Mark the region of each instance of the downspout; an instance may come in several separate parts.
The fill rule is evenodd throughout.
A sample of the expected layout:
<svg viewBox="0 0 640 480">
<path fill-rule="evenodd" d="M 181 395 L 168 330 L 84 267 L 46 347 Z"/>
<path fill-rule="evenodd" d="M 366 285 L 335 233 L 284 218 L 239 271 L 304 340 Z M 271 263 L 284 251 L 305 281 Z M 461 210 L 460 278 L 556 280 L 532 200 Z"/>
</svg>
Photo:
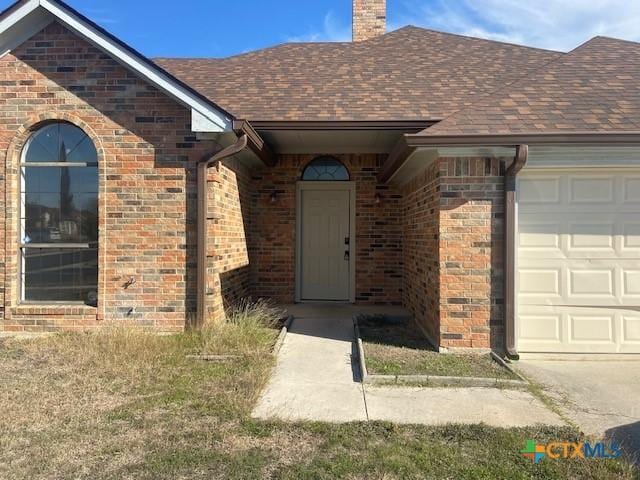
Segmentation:
<svg viewBox="0 0 640 480">
<path fill-rule="evenodd" d="M 516 225 L 517 221 L 516 198 L 516 179 L 517 175 L 527 163 L 528 157 L 528 145 L 518 145 L 514 161 L 505 174 L 505 253 L 504 276 L 504 306 L 505 344 L 506 353 L 511 357 L 517 357 L 515 333 L 515 309 L 516 293 L 515 289 L 516 267 L 515 261 L 516 249 Z"/>
<path fill-rule="evenodd" d="M 206 301 L 207 291 L 207 246 L 208 194 L 208 169 L 213 165 L 227 158 L 237 154 L 246 148 L 248 143 L 248 138 L 246 134 L 242 134 L 234 144 L 227 147 L 210 157 L 202 160 L 197 164 L 197 283 L 197 299 L 196 322 L 193 326 L 197 328 L 201 327 L 206 323 L 207 315 Z"/>
</svg>

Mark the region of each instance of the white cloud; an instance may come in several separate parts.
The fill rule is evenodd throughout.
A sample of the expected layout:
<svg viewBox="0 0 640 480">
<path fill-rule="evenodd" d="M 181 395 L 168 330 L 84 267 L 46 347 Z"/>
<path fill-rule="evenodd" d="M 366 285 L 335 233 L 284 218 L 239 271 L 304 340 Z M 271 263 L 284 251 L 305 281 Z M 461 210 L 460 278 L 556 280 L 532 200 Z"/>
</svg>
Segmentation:
<svg viewBox="0 0 640 480">
<path fill-rule="evenodd" d="M 636 41 L 640 41 L 640 1 L 635 0 L 435 0 L 404 0 L 400 13 L 390 10 L 392 30 L 408 24 L 462 34 L 538 47 L 568 51 L 596 35 L 602 35 Z"/>
<path fill-rule="evenodd" d="M 342 23 L 338 17 L 331 10 L 325 15 L 321 29 L 311 29 L 308 33 L 298 36 L 288 37 L 286 41 L 293 42 L 343 42 L 351 40 L 351 25 Z"/>
</svg>

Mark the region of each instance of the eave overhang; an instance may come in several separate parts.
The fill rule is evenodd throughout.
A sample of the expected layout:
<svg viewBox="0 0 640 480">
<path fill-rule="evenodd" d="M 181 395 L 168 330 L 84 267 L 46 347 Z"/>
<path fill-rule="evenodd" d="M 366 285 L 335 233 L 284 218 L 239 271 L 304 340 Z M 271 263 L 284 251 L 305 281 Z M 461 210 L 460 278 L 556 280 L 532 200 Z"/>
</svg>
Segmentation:
<svg viewBox="0 0 640 480">
<path fill-rule="evenodd" d="M 423 149 L 435 150 L 448 148 L 471 147 L 483 148 L 488 147 L 498 147 L 515 148 L 522 144 L 543 146 L 566 145 L 594 146 L 601 145 L 640 145 L 640 131 L 631 131 L 627 132 L 580 132 L 558 133 L 533 133 L 502 135 L 457 135 L 445 136 L 405 134 L 398 142 L 383 165 L 378 176 L 378 181 L 382 183 L 389 183 L 412 155 Z"/>
</svg>

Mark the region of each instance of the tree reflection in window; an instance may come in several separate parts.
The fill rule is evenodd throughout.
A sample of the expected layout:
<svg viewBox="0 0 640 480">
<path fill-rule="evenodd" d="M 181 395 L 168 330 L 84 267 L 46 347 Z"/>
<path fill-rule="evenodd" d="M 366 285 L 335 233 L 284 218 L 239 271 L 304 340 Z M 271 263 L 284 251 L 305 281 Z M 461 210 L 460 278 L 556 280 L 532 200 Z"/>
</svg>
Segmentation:
<svg viewBox="0 0 640 480">
<path fill-rule="evenodd" d="M 333 157 L 325 156 L 323 157 L 319 157 L 311 161 L 306 167 L 303 172 L 302 179 L 304 181 L 349 181 L 349 174 L 345 166 L 340 161 Z"/>
<path fill-rule="evenodd" d="M 83 302 L 94 306 L 97 300 L 98 202 L 98 155 L 92 140 L 79 127 L 66 123 L 54 123 L 37 130 L 30 138 L 24 149 L 21 166 L 21 231 L 20 236 L 21 250 L 22 300 L 40 302 Z"/>
</svg>

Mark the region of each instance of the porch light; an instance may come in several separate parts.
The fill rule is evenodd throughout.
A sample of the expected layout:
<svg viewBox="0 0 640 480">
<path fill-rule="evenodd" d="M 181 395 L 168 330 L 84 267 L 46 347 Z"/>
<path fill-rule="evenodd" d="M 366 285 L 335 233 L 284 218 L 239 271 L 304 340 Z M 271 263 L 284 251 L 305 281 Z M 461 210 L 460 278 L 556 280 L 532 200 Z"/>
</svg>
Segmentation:
<svg viewBox="0 0 640 480">
<path fill-rule="evenodd" d="M 277 200 L 277 192 L 275 191 L 273 191 L 270 196 L 270 201 L 272 204 L 276 202 Z"/>
<path fill-rule="evenodd" d="M 382 196 L 378 193 L 376 193 L 375 196 L 375 204 L 377 205 L 381 204 L 382 200 Z"/>
</svg>

